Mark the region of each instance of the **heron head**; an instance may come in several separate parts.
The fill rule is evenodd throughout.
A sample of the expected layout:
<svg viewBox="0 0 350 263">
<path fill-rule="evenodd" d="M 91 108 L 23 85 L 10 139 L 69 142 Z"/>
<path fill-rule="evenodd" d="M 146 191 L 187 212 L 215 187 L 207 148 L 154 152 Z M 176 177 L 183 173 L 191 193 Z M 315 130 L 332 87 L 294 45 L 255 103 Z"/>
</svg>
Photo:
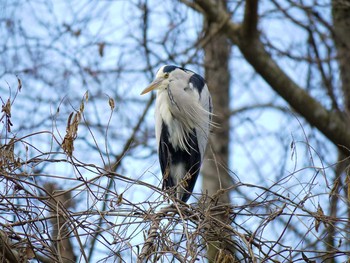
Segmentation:
<svg viewBox="0 0 350 263">
<path fill-rule="evenodd" d="M 167 65 L 162 67 L 157 71 L 156 77 L 153 82 L 150 83 L 141 93 L 141 95 L 145 94 L 153 90 L 158 90 L 165 89 L 168 85 L 171 79 L 171 72 L 177 68 L 179 67 Z"/>
</svg>

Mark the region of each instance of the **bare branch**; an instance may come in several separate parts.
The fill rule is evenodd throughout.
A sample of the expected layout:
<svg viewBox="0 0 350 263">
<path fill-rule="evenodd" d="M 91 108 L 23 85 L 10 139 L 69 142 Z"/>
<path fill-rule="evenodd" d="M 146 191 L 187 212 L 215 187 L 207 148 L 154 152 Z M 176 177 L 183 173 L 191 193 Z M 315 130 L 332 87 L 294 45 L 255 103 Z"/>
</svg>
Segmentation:
<svg viewBox="0 0 350 263">
<path fill-rule="evenodd" d="M 257 33 L 258 33 L 257 29 L 258 21 L 258 1 L 260 0 L 247 0 L 245 6 L 244 18 L 243 20 L 242 29 L 246 38 L 250 38 L 257 37 Z"/>
</svg>

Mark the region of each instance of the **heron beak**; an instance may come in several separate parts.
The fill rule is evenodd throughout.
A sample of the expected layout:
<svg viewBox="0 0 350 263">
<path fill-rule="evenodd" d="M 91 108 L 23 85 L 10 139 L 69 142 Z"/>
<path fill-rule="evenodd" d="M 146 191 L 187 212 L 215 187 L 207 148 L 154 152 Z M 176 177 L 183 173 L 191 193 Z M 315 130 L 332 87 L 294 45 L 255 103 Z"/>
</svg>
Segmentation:
<svg viewBox="0 0 350 263">
<path fill-rule="evenodd" d="M 142 91 L 140 95 L 143 95 L 153 90 L 158 89 L 164 79 L 165 78 L 158 78 L 156 79 Z"/>
</svg>

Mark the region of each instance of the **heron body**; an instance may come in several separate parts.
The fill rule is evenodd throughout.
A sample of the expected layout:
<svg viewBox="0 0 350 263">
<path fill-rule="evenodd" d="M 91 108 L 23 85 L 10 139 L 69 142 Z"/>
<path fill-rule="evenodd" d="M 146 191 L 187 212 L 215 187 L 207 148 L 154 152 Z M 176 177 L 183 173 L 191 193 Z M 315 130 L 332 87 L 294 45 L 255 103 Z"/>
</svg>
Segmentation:
<svg viewBox="0 0 350 263">
<path fill-rule="evenodd" d="M 152 90 L 158 90 L 157 94 L 155 115 L 156 119 L 156 125 L 155 129 L 158 146 L 158 152 L 161 170 L 163 175 L 163 189 L 172 189 L 176 193 L 176 197 L 185 202 L 188 200 L 192 192 L 200 170 L 208 140 L 212 111 L 212 106 L 211 97 L 205 81 L 201 76 L 189 70 L 175 66 L 166 65 L 160 68 L 157 73 L 156 78 L 141 94 L 144 94 Z"/>
</svg>

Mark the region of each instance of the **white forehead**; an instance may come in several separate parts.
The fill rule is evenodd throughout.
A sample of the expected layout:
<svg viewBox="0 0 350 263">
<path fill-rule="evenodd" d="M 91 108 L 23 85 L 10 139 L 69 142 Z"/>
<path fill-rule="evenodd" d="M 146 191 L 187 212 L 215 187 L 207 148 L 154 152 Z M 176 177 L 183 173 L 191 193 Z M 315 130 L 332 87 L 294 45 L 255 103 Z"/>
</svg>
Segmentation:
<svg viewBox="0 0 350 263">
<path fill-rule="evenodd" d="M 159 77 L 163 75 L 164 73 L 164 68 L 168 65 L 165 65 L 160 68 L 159 69 L 156 74 L 156 77 Z"/>
</svg>

